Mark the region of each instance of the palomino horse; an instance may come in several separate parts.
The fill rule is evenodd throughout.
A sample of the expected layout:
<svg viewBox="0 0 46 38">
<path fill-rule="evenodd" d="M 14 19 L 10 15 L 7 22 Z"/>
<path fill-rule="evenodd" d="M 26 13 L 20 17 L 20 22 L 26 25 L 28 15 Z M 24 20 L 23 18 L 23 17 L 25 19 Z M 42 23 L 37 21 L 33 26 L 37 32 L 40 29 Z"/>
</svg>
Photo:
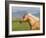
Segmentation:
<svg viewBox="0 0 46 38">
<path fill-rule="evenodd" d="M 36 17 L 29 13 L 29 14 L 23 16 L 23 21 L 25 21 L 29 23 L 30 29 L 31 30 L 39 30 L 40 28 L 40 22 L 39 18 Z"/>
</svg>

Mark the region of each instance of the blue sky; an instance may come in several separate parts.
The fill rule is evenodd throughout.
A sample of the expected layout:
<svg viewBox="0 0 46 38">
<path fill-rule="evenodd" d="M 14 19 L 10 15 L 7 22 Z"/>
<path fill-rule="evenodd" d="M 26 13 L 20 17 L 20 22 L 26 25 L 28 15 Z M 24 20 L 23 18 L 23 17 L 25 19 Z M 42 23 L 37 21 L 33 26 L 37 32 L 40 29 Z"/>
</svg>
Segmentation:
<svg viewBox="0 0 46 38">
<path fill-rule="evenodd" d="M 12 10 L 12 16 L 14 17 L 18 17 L 18 18 L 23 16 L 25 13 L 29 13 L 29 12 L 34 15 L 38 17 L 40 17 L 40 8 L 38 7 L 14 7 L 13 5 Z"/>
</svg>

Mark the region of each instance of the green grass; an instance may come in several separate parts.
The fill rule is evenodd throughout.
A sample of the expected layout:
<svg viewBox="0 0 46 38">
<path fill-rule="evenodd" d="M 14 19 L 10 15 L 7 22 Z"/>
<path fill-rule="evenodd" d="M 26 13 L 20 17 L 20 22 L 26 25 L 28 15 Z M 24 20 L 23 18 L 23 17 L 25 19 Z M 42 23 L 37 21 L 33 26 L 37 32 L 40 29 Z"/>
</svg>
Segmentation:
<svg viewBox="0 0 46 38">
<path fill-rule="evenodd" d="M 30 30 L 29 24 L 26 22 L 19 23 L 19 19 L 17 22 L 17 20 L 13 20 L 12 23 L 12 31 L 21 31 Z"/>
</svg>

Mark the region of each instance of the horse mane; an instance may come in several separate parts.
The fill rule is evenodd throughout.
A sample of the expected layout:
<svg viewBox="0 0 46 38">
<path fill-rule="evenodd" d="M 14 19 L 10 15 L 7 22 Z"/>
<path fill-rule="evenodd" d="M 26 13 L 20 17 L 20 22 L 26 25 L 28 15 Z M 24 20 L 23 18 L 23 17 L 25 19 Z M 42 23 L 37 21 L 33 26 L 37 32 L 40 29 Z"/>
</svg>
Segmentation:
<svg viewBox="0 0 46 38">
<path fill-rule="evenodd" d="M 36 20 L 39 21 L 39 18 L 35 16 L 30 13 L 27 15 L 30 16 Z"/>
</svg>

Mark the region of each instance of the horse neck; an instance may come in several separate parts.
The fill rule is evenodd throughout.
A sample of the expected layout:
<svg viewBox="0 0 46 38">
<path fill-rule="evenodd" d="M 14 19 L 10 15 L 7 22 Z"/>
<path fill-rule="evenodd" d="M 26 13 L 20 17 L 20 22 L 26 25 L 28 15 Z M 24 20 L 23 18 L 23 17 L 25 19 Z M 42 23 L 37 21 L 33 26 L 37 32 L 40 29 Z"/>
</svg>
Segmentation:
<svg viewBox="0 0 46 38">
<path fill-rule="evenodd" d="M 40 20 L 39 19 L 32 15 L 33 16 L 30 16 L 28 17 L 30 21 L 30 23 L 33 25 L 36 21 Z"/>
<path fill-rule="evenodd" d="M 32 17 L 33 19 L 38 20 L 39 20 L 39 18 L 35 16 L 30 13 L 27 14 L 27 15 Z"/>
<path fill-rule="evenodd" d="M 38 21 L 39 19 L 39 18 L 31 14 L 30 16 L 33 17 L 31 18 Z"/>
</svg>

